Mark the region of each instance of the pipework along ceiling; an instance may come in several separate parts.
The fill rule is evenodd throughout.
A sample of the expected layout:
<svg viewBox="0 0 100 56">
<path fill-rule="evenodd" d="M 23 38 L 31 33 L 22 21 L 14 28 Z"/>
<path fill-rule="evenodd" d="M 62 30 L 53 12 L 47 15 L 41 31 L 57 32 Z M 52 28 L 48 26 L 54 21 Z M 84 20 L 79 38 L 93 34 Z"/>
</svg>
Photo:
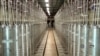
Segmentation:
<svg viewBox="0 0 100 56">
<path fill-rule="evenodd" d="M 48 16 L 52 17 L 55 16 L 55 15 L 61 6 L 63 4 L 64 0 L 38 0 L 38 1 L 40 5 L 43 9 L 44 11 L 47 15 Z"/>
</svg>

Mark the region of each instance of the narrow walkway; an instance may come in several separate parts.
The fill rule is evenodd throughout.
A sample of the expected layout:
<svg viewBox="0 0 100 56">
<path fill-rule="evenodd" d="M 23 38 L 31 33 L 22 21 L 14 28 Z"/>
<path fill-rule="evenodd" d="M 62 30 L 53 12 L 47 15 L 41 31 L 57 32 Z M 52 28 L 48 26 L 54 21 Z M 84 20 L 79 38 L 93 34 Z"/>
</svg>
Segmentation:
<svg viewBox="0 0 100 56">
<path fill-rule="evenodd" d="M 59 56 L 57 54 L 57 50 L 55 40 L 54 36 L 53 29 L 49 29 L 48 31 L 49 33 L 48 34 L 48 38 L 45 51 L 44 56 Z"/>
<path fill-rule="evenodd" d="M 68 54 L 66 54 L 59 40 L 59 37 L 55 31 L 56 30 L 50 29 L 48 29 L 44 35 L 43 40 L 41 43 L 41 44 L 38 49 L 38 50 L 35 55 L 36 56 L 68 56 Z"/>
</svg>

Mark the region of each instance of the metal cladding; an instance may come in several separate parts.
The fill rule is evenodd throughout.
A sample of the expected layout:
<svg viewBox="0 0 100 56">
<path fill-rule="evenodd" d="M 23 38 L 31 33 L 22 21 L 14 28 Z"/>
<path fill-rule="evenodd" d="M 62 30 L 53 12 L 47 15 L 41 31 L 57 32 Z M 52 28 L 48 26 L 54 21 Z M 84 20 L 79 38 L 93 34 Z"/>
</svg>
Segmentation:
<svg viewBox="0 0 100 56">
<path fill-rule="evenodd" d="M 0 0 L 0 56 L 34 56 L 38 46 L 38 44 L 37 46 L 38 42 L 40 42 L 42 38 L 40 38 L 40 35 L 45 31 L 46 27 L 46 21 L 47 17 L 43 11 L 42 10 L 40 6 L 39 8 L 38 2 L 37 2 L 33 0 Z"/>
<path fill-rule="evenodd" d="M 52 17 L 55 16 L 57 12 L 61 6 L 64 3 L 64 0 L 38 0 L 39 4 L 40 4 L 40 6 L 43 8 L 44 11 L 48 16 L 52 16 Z M 48 11 L 46 9 L 49 8 L 50 11 L 50 15 L 48 14 Z M 47 4 L 49 4 L 47 5 Z M 48 5 L 50 5 L 48 6 Z M 46 5 L 47 5 L 47 6 Z"/>
<path fill-rule="evenodd" d="M 49 11 L 51 15 L 49 15 L 50 17 L 48 18 L 45 13 L 47 12 L 45 6 L 49 6 L 44 4 L 43 0 L 0 0 L 0 56 L 34 56 L 38 53 L 37 52 L 39 53 L 38 49 L 40 44 L 44 38 L 39 36 L 45 32 L 47 28 L 47 21 L 48 19 L 52 20 L 52 24 L 55 24 L 55 29 L 58 34 L 59 37 L 57 38 L 58 37 L 54 38 L 60 39 L 59 40 L 62 45 L 63 49 L 62 51 L 62 48 L 60 53 L 58 49 L 59 54 L 63 54 L 61 53 L 65 54 L 60 56 L 65 56 L 85 56 L 100 56 L 100 0 L 50 0 L 49 4 L 50 4 L 51 7 L 48 8 L 50 8 Z M 61 48 L 61 46 L 59 46 L 57 47 Z M 40 48 L 40 50 L 44 50 Z M 55 16 L 55 17 L 52 16 L 56 15 Z M 63 50 L 64 50 L 64 52 L 62 52 Z M 48 4 L 47 2 L 46 4 Z M 63 2 L 63 6 L 62 4 Z M 60 7 L 61 5 L 61 9 Z M 56 13 L 57 11 L 57 15 Z M 42 45 L 41 47 L 43 47 Z M 45 47 L 45 44 L 44 45 Z"/>
<path fill-rule="evenodd" d="M 60 32 L 61 37 L 58 38 L 60 39 L 65 51 L 66 56 L 68 55 L 69 56 L 99 56 L 100 54 L 100 44 L 97 43 L 100 43 L 100 36 L 99 38 L 100 34 L 100 25 L 99 27 L 100 23 L 100 0 L 65 0 L 64 5 L 60 9 L 56 15 L 55 18 L 55 23 L 56 31 L 59 32 L 58 35 Z"/>
</svg>

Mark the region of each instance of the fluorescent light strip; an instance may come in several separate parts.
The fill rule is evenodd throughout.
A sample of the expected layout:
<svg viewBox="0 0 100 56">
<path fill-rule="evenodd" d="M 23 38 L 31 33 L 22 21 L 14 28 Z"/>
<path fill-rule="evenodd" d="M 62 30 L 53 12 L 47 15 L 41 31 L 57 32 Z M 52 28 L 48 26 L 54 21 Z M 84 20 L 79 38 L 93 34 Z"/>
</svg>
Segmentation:
<svg viewBox="0 0 100 56">
<path fill-rule="evenodd" d="M 16 33 L 16 56 L 19 56 L 18 47 L 18 26 L 17 24 L 15 29 Z"/>
<path fill-rule="evenodd" d="M 49 13 L 50 13 L 50 11 L 46 11 Z"/>
<path fill-rule="evenodd" d="M 47 8 L 47 11 L 49 11 L 49 8 Z"/>
<path fill-rule="evenodd" d="M 9 36 L 9 26 L 7 26 L 6 29 L 5 33 L 6 31 L 6 40 L 5 41 L 7 50 L 6 51 L 6 55 L 9 56 L 10 56 L 10 50 L 9 52 L 10 47 L 10 43 Z"/>
<path fill-rule="evenodd" d="M 46 7 L 49 7 L 49 4 L 46 4 Z"/>
<path fill-rule="evenodd" d="M 47 11 L 50 16 L 50 11 L 48 7 L 47 10 Z"/>
<path fill-rule="evenodd" d="M 45 2 L 49 2 L 49 0 L 45 0 Z"/>
<path fill-rule="evenodd" d="M 21 31 L 22 29 L 22 56 L 24 56 L 24 49 L 25 51 L 24 46 L 24 25 L 22 23 L 21 27 L 22 27 Z"/>
<path fill-rule="evenodd" d="M 87 44 L 86 45 L 87 41 L 87 25 L 84 25 L 84 34 L 85 32 L 84 39 L 85 39 L 84 42 L 85 40 L 84 45 L 85 45 L 84 50 L 84 56 L 86 56 Z"/>
<path fill-rule="evenodd" d="M 9 26 L 6 26 L 5 31 L 5 33 L 6 37 L 5 35 L 6 40 L 3 40 L 3 44 L 4 42 L 6 46 L 6 54 L 4 55 L 9 56 L 10 56 L 10 50 L 9 52 L 10 47 L 10 43 L 14 42 L 11 40 L 10 39 L 10 31 L 9 33 L 10 29 Z"/>
<path fill-rule="evenodd" d="M 96 56 L 96 52 L 95 54 L 96 50 L 96 43 L 97 33 L 97 29 L 95 25 L 94 27 L 94 31 L 93 29 L 94 33 L 93 38 L 94 45 L 93 56 Z"/>
<path fill-rule="evenodd" d="M 50 15 L 50 11 L 48 11 L 48 15 Z"/>
</svg>

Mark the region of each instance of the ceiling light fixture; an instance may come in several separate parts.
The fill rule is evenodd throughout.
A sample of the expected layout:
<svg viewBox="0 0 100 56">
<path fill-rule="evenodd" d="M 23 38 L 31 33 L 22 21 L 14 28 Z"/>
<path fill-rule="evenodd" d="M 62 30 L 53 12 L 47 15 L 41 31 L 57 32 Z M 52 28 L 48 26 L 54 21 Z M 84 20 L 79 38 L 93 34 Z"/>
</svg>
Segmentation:
<svg viewBox="0 0 100 56">
<path fill-rule="evenodd" d="M 49 2 L 49 0 L 45 0 L 45 2 Z"/>
<path fill-rule="evenodd" d="M 49 13 L 50 13 L 50 11 L 46 11 Z"/>
<path fill-rule="evenodd" d="M 49 7 L 49 4 L 46 4 L 46 7 Z"/>
<path fill-rule="evenodd" d="M 48 15 L 50 15 L 50 11 L 48 11 Z"/>
<path fill-rule="evenodd" d="M 50 11 L 48 7 L 47 10 L 47 12 L 50 16 Z"/>
<path fill-rule="evenodd" d="M 49 8 L 47 8 L 47 11 L 49 11 Z"/>
</svg>

